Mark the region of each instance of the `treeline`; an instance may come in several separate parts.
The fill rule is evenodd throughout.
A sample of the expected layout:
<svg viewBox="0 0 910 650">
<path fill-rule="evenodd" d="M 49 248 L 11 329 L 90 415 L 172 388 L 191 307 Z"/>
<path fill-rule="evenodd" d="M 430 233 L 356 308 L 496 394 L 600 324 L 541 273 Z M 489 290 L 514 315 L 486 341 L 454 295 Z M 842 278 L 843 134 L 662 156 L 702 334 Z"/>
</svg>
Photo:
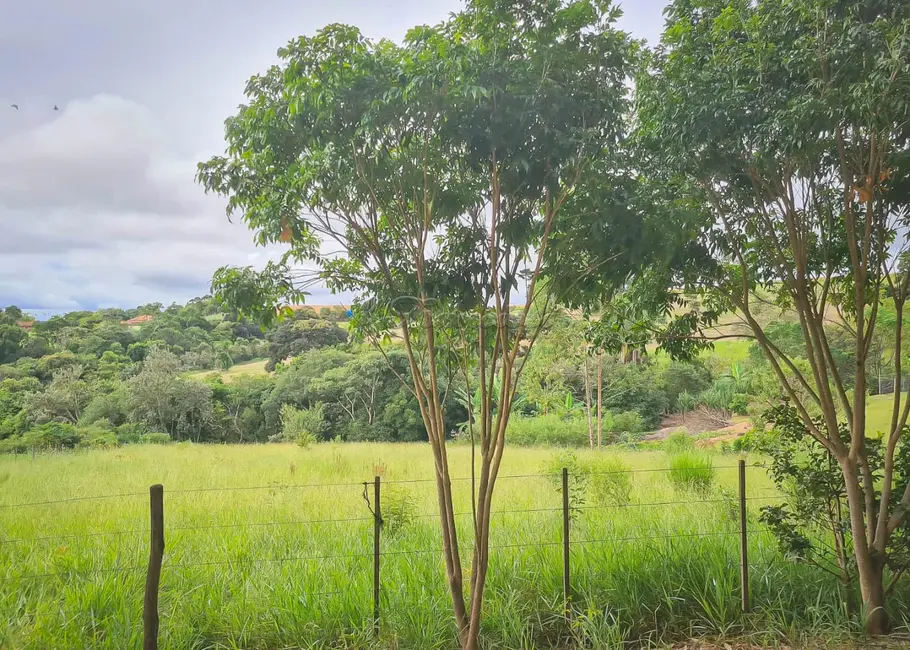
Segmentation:
<svg viewBox="0 0 910 650">
<path fill-rule="evenodd" d="M 393 341 L 383 352 L 349 340 L 344 310 L 301 310 L 267 330 L 222 312 L 212 298 L 199 298 L 183 306 L 146 305 L 133 310 L 112 309 L 72 313 L 35 323 L 13 306 L 0 313 L 0 450 L 18 452 L 36 449 L 167 441 L 242 442 L 341 440 L 418 441 L 427 437 L 414 396 L 399 380 L 410 372 L 405 355 Z M 736 356 L 723 348 L 688 363 L 649 354 L 645 341 L 619 355 L 603 352 L 591 334 L 598 322 L 564 315 L 553 319 L 525 364 L 507 435 L 513 444 L 573 446 L 638 442 L 644 433 L 660 428 L 669 413 L 720 427 L 735 415 L 757 415 L 780 399 L 779 384 L 755 346 Z M 448 402 L 446 427 L 454 437 L 470 438 L 469 414 L 478 396 L 466 394 L 464 379 L 456 374 L 441 388 Z M 784 318 L 766 328 L 771 337 L 800 364 L 801 333 L 798 325 Z M 839 370 L 848 383 L 855 366 L 848 339 L 832 324 L 830 338 Z M 885 376 L 894 359 L 886 339 L 889 314 L 882 312 L 880 353 L 867 360 L 873 373 Z M 222 376 L 222 371 L 255 358 L 265 366 L 258 372 Z M 890 390 L 891 386 L 874 384 L 869 391 Z"/>
<path fill-rule="evenodd" d="M 199 379 L 200 372 L 230 369 L 235 364 L 261 358 L 270 369 L 307 350 L 346 342 L 348 333 L 335 322 L 346 319 L 346 310 L 298 310 L 293 317 L 268 330 L 221 312 L 212 298 L 200 298 L 183 305 L 150 304 L 131 310 L 113 309 L 73 312 L 38 323 L 13 306 L 0 311 L 0 449 L 19 451 L 27 449 L 103 445 L 146 440 L 238 441 L 267 438 L 281 431 L 264 409 L 261 393 L 272 389 L 277 382 L 267 377 L 259 387 L 243 381 L 229 387 L 216 378 Z"/>
</svg>

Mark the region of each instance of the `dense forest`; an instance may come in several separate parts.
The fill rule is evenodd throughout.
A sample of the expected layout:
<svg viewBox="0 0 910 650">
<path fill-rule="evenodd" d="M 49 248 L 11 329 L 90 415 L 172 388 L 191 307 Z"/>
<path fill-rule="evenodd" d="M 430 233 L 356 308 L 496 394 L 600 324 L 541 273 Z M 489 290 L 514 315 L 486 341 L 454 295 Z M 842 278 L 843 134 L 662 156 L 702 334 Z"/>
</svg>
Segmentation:
<svg viewBox="0 0 910 650">
<path fill-rule="evenodd" d="M 408 374 L 407 358 L 394 338 L 380 349 L 349 336 L 346 310 L 302 308 L 267 329 L 224 312 L 211 296 L 164 308 L 158 303 L 135 308 L 74 312 L 37 322 L 12 306 L 0 312 L 0 450 L 14 452 L 146 442 L 253 442 L 339 440 L 417 441 L 427 439 L 417 403 L 400 378 Z M 638 443 L 646 433 L 664 427 L 687 427 L 692 434 L 720 429 L 740 415 L 759 415 L 779 397 L 779 386 L 757 348 L 746 340 L 724 340 L 693 361 L 673 361 L 653 351 L 655 345 L 638 331 L 617 353 L 606 351 L 600 330 L 615 332 L 616 322 L 563 313 L 548 324 L 524 369 L 507 436 L 512 444 L 585 445 Z M 453 375 L 446 386 L 448 429 L 455 438 L 464 434 L 470 403 L 463 378 Z M 870 376 L 888 377 L 893 361 L 888 324 L 894 317 L 883 311 L 879 316 L 878 347 L 867 363 Z M 798 323 L 768 312 L 768 334 L 798 362 L 802 343 Z M 848 341 L 835 323 L 829 333 L 841 372 L 847 378 L 855 367 Z M 893 391 L 893 379 L 870 385 L 870 393 Z M 738 331 L 732 322 L 721 336 Z"/>
</svg>

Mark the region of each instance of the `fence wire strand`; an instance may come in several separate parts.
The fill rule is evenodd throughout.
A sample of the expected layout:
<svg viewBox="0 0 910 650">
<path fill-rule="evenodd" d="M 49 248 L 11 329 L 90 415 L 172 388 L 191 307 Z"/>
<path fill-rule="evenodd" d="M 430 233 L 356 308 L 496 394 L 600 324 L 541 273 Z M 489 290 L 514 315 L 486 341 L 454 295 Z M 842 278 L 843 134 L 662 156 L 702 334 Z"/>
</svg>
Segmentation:
<svg viewBox="0 0 910 650">
<path fill-rule="evenodd" d="M 0 508 L 18 508 L 42 506 L 83 501 L 133 497 L 140 496 L 147 496 L 147 492 L 139 492 L 135 493 L 128 493 L 88 496 L 74 497 L 55 500 L 29 502 L 6 504 L 0 504 Z"/>
</svg>

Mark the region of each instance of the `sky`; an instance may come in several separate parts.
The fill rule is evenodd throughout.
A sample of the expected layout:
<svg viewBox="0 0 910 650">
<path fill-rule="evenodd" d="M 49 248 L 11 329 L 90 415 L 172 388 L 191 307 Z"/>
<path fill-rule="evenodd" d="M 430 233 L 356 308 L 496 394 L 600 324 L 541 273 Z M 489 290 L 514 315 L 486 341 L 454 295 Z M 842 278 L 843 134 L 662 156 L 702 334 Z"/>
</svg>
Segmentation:
<svg viewBox="0 0 910 650">
<path fill-rule="evenodd" d="M 81 309 L 129 307 L 150 302 L 181 302 L 207 293 L 213 271 L 223 265 L 261 265 L 280 251 L 254 246 L 251 233 L 238 219 L 232 224 L 225 215 L 223 198 L 207 196 L 194 181 L 196 163 L 223 152 L 223 120 L 237 110 L 246 80 L 277 61 L 276 50 L 293 38 L 337 21 L 358 26 L 367 37 L 400 39 L 413 25 L 437 23 L 462 6 L 457 0 L 228 0 L 33 0 L 5 4 L 0 23 L 0 306 L 15 304 L 38 315 Z M 654 44 L 662 30 L 664 0 L 623 0 L 619 27 Z M 326 290 L 315 288 L 307 303 L 338 304 Z"/>
</svg>

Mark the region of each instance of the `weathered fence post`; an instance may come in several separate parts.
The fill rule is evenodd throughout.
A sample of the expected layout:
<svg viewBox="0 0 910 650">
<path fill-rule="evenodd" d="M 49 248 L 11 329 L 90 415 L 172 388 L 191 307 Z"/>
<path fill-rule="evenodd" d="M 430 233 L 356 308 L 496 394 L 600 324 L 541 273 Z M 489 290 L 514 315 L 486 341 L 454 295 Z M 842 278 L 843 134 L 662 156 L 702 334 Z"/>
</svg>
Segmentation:
<svg viewBox="0 0 910 650">
<path fill-rule="evenodd" d="M 742 611 L 745 612 L 749 610 L 749 578 L 748 555 L 747 523 L 746 498 L 746 461 L 741 459 L 739 462 L 739 499 L 740 521 L 740 543 L 741 577 L 741 599 Z"/>
<path fill-rule="evenodd" d="M 163 486 L 159 484 L 150 487 L 150 551 L 144 599 L 143 614 L 144 631 L 143 638 L 143 650 L 158 650 L 158 641 L 159 617 L 158 612 L 158 595 L 161 570 L 165 545 L 164 539 Z"/>
<path fill-rule="evenodd" d="M 563 468 L 562 473 L 562 499 L 563 529 L 562 533 L 563 551 L 563 576 L 564 598 L 564 606 L 566 615 L 568 615 L 570 608 L 570 549 L 569 526 L 570 516 L 569 507 L 568 468 Z"/>
<path fill-rule="evenodd" d="M 374 483 L 374 538 L 373 561 L 373 611 L 374 635 L 378 637 L 380 630 L 380 540 L 382 521 L 381 517 L 380 494 L 380 476 L 375 476 Z"/>
</svg>

